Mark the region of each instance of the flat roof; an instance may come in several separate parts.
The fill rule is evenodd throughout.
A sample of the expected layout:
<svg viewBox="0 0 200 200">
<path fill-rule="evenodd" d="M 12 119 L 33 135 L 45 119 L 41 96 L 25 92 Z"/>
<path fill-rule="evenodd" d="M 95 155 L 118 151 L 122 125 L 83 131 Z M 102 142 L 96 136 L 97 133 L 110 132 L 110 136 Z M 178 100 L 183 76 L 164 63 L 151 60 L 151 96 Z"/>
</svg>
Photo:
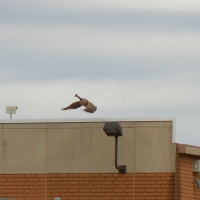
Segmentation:
<svg viewBox="0 0 200 200">
<path fill-rule="evenodd" d="M 67 118 L 49 119 L 5 119 L 0 119 L 0 123 L 37 123 L 54 122 L 100 122 L 117 121 L 173 121 L 173 122 L 177 119 L 174 117 L 151 117 L 145 118 L 147 117 L 142 117 L 140 118 Z"/>
</svg>

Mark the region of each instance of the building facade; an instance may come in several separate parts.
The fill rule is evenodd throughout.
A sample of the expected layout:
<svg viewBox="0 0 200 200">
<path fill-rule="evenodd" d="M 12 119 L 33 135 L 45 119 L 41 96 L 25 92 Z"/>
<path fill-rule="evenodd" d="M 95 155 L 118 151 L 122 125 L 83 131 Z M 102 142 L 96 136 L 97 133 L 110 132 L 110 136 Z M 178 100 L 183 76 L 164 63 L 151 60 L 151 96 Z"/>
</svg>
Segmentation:
<svg viewBox="0 0 200 200">
<path fill-rule="evenodd" d="M 200 192 L 193 180 L 198 178 L 198 173 L 192 172 L 192 164 L 193 160 L 200 160 L 200 148 L 175 143 L 175 127 L 174 119 L 79 119 L 75 120 L 62 120 L 24 121 L 12 120 L 0 122 L 0 198 L 8 198 L 20 200 L 30 199 L 31 200 L 52 200 L 56 197 L 60 197 L 61 200 L 108 199 L 134 199 L 139 200 L 146 199 L 179 200 L 200 199 Z M 118 152 L 118 161 L 119 165 L 126 165 L 127 169 L 126 174 L 120 174 L 115 167 L 115 138 L 107 136 L 103 130 L 104 124 L 109 121 L 117 121 L 121 125 L 123 132 L 123 136 L 119 137 Z"/>
</svg>

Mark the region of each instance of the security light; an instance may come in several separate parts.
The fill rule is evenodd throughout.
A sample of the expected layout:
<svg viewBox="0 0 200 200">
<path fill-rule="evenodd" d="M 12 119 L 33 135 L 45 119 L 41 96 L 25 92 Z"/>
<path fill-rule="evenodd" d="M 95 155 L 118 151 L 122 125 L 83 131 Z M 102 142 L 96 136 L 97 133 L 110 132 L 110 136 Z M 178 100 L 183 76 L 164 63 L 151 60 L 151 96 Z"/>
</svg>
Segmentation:
<svg viewBox="0 0 200 200">
<path fill-rule="evenodd" d="M 107 135 L 108 136 L 122 136 L 122 129 L 118 122 L 109 122 L 105 123 L 105 124 L 103 129 Z"/>
<path fill-rule="evenodd" d="M 122 133 L 122 129 L 118 122 L 106 122 L 103 129 L 107 135 L 108 136 L 114 136 L 115 138 L 115 166 L 117 170 L 118 168 L 120 174 L 121 173 L 126 173 L 126 166 L 124 165 L 118 166 L 117 162 L 118 156 L 118 136 L 122 136 L 123 135 Z"/>
<path fill-rule="evenodd" d="M 192 171 L 195 172 L 200 172 L 200 160 L 193 160 L 192 167 Z"/>
<path fill-rule="evenodd" d="M 196 182 L 197 184 L 197 189 L 200 189 L 200 180 L 198 179 L 197 179 L 192 182 Z"/>
<path fill-rule="evenodd" d="M 16 106 L 6 106 L 6 113 L 9 114 L 10 114 L 10 119 L 12 119 L 12 114 L 16 114 L 16 110 L 19 108 Z"/>
</svg>

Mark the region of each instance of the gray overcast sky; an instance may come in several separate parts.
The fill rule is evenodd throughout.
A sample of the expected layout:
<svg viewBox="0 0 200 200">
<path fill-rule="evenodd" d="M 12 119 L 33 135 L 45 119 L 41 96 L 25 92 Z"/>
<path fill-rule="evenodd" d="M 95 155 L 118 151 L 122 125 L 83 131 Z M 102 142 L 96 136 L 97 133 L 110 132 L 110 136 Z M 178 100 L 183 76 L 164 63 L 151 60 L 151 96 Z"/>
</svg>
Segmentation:
<svg viewBox="0 0 200 200">
<path fill-rule="evenodd" d="M 6 119 L 10 118 L 5 113 L 5 106 L 10 105 L 17 105 L 19 108 L 13 118 L 18 119 L 62 118 L 121 117 L 177 117 L 177 124 L 178 142 L 200 146 L 200 66 L 200 0 L 169 0 L 165 1 L 155 0 L 142 0 L 138 1 L 128 0 L 110 0 L 104 1 L 84 0 L 50 0 L 46 1 L 42 0 L 27 1 L 23 0 L 0 0 L 0 88 L 1 93 L 0 112 L 0 119 Z M 82 111 L 82 109 L 71 111 L 61 111 L 60 108 L 66 106 L 76 100 L 75 93 L 92 101 L 98 108 L 97 112 L 91 115 Z"/>
</svg>

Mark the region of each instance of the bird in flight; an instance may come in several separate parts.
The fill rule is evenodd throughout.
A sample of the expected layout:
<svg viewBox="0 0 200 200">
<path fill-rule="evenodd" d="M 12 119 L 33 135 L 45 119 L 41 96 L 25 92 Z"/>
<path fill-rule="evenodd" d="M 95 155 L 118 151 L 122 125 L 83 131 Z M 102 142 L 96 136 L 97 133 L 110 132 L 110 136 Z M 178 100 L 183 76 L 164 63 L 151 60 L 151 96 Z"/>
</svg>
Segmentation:
<svg viewBox="0 0 200 200">
<path fill-rule="evenodd" d="M 87 107 L 83 110 L 90 113 L 94 113 L 97 109 L 97 107 L 92 104 L 94 103 L 92 103 L 86 99 L 84 98 L 79 97 L 76 93 L 75 97 L 79 98 L 81 100 L 79 101 L 74 102 L 67 107 L 62 109 L 63 110 L 77 109 L 78 108 L 82 106 Z"/>
</svg>

